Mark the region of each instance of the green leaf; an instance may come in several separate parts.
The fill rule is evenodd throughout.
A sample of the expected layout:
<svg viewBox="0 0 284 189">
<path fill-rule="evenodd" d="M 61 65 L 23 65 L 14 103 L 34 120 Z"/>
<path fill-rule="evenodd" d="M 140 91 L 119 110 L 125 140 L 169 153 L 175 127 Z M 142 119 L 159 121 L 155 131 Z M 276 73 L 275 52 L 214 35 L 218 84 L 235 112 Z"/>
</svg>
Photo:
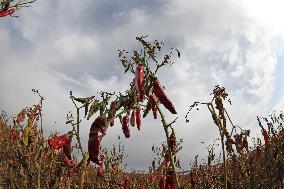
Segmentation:
<svg viewBox="0 0 284 189">
<path fill-rule="evenodd" d="M 89 120 L 89 118 L 99 110 L 100 104 L 98 100 L 95 100 L 91 106 L 89 110 L 88 117 L 87 115 L 87 120 Z"/>
<path fill-rule="evenodd" d="M 83 104 L 84 104 L 92 100 L 95 96 L 90 96 L 92 97 L 78 98 L 74 98 L 74 100 Z"/>
</svg>

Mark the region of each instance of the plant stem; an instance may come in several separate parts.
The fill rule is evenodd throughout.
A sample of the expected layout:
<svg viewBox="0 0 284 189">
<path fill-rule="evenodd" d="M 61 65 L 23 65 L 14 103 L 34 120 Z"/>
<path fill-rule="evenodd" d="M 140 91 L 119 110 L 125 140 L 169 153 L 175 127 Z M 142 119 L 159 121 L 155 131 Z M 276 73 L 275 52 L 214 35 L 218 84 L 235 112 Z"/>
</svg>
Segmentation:
<svg viewBox="0 0 284 189">
<path fill-rule="evenodd" d="M 79 124 L 80 122 L 79 117 L 80 119 L 79 115 L 79 111 L 80 109 L 76 107 L 76 111 L 77 109 L 76 114 L 76 119 L 77 117 L 76 123 L 77 127 L 76 136 L 79 146 L 80 150 L 82 154 L 83 157 L 83 150 L 80 139 L 79 132 Z"/>
<path fill-rule="evenodd" d="M 165 133 L 166 134 L 168 149 L 170 158 L 170 162 L 173 170 L 175 181 L 178 189 L 180 188 L 180 186 L 176 172 L 175 166 L 173 158 L 173 154 L 171 149 L 170 146 L 170 138 L 168 130 L 168 125 L 165 119 L 164 115 L 158 105 L 157 108 L 161 117 L 161 119 Z"/>
<path fill-rule="evenodd" d="M 40 180 L 41 176 L 41 166 L 39 161 L 39 164 L 36 165 L 38 165 L 37 170 L 38 168 L 37 181 L 37 189 L 40 189 L 41 187 L 41 178 Z"/>
<path fill-rule="evenodd" d="M 222 124 L 219 118 L 217 118 L 217 115 L 215 111 L 214 107 L 212 103 L 209 103 L 208 106 L 208 108 L 212 115 L 212 117 L 214 117 L 218 120 L 214 120 L 214 122 L 217 126 L 218 127 L 221 138 L 222 151 L 223 155 L 224 174 L 224 181 L 225 189 L 227 189 L 227 169 L 226 156 L 225 152 L 224 137 L 224 131 L 222 125 Z"/>
</svg>

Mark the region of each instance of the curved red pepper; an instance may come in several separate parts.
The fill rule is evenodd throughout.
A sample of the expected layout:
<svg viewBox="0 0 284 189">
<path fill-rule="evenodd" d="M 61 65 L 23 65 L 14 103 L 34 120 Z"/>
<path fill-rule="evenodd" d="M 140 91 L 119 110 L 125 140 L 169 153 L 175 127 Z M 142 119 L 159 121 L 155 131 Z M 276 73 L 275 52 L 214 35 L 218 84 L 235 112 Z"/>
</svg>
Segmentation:
<svg viewBox="0 0 284 189">
<path fill-rule="evenodd" d="M 99 159 L 100 141 L 101 143 L 102 137 L 103 136 L 101 132 L 97 131 L 98 132 L 92 133 L 89 134 L 88 147 L 89 157 L 92 162 L 97 164 L 100 165 L 101 163 Z"/>
<path fill-rule="evenodd" d="M 133 128 L 135 125 L 135 111 L 133 110 L 131 114 L 130 120 L 130 124 Z"/>
<path fill-rule="evenodd" d="M 136 124 L 139 131 L 141 127 L 141 118 L 140 107 L 137 107 L 136 112 Z"/>
<path fill-rule="evenodd" d="M 106 123 L 105 118 L 104 118 L 100 116 L 96 118 L 96 119 L 93 123 L 90 129 L 88 144 L 88 147 L 89 157 L 91 161 L 99 165 L 101 164 L 99 157 L 100 143 L 102 139 L 102 138 L 106 133 Z"/>
<path fill-rule="evenodd" d="M 175 189 L 176 188 L 175 183 L 175 181 L 173 171 L 168 171 L 167 174 L 167 181 L 166 185 L 167 183 L 166 187 L 167 185 L 166 189 Z"/>
<path fill-rule="evenodd" d="M 54 138 L 48 140 L 48 142 L 49 146 L 53 148 L 54 149 L 59 149 L 63 147 L 63 146 L 69 142 L 69 138 L 68 134 L 64 134 L 64 135 L 54 137 Z"/>
<path fill-rule="evenodd" d="M 9 10 L 4 10 L 0 12 L 0 17 L 4 17 L 12 14 L 15 12 L 15 9 L 7 9 Z"/>
<path fill-rule="evenodd" d="M 99 165 L 97 172 L 98 177 L 99 176 L 103 176 L 102 175 L 105 170 L 105 166 L 106 165 L 103 164 Z"/>
<path fill-rule="evenodd" d="M 166 182 L 167 176 L 163 176 L 160 180 L 160 184 L 159 182 L 160 186 L 160 189 L 166 189 Z"/>
<path fill-rule="evenodd" d="M 69 158 L 65 156 L 64 161 L 64 162 L 69 168 L 73 167 L 74 163 L 72 159 L 69 159 Z"/>
<path fill-rule="evenodd" d="M 11 132 L 11 138 L 10 136 L 11 140 L 16 141 L 18 137 L 17 134 L 17 133 L 13 128 Z"/>
<path fill-rule="evenodd" d="M 128 188 L 130 177 L 128 176 L 125 178 L 124 185 L 123 189 L 128 189 Z"/>
<path fill-rule="evenodd" d="M 155 77 L 153 84 L 153 92 L 159 100 L 165 107 L 166 108 L 173 114 L 177 114 L 177 113 L 174 106 L 165 93 L 164 90 L 160 84 L 159 80 L 156 78 Z"/>
<path fill-rule="evenodd" d="M 129 125 L 129 120 L 128 116 L 124 116 L 122 120 L 122 126 L 123 132 L 126 138 L 129 138 L 130 136 L 130 129 L 128 123 Z"/>
<path fill-rule="evenodd" d="M 72 151 L 71 142 L 72 144 L 72 136 L 73 135 L 69 136 L 69 140 L 68 143 L 66 143 L 63 147 L 63 151 L 67 158 L 71 160 L 72 159 L 71 155 Z"/>
<path fill-rule="evenodd" d="M 144 85 L 145 87 L 144 72 L 144 66 L 140 64 L 138 65 L 137 65 L 135 73 L 135 83 L 137 90 L 139 93 L 140 102 L 141 101 L 145 100 L 144 99 L 145 92 Z"/>
<path fill-rule="evenodd" d="M 106 119 L 104 117 L 100 116 L 98 116 L 93 123 L 92 122 L 90 133 L 91 131 L 94 132 L 99 130 L 104 136 L 106 133 L 107 128 L 106 125 Z"/>
</svg>

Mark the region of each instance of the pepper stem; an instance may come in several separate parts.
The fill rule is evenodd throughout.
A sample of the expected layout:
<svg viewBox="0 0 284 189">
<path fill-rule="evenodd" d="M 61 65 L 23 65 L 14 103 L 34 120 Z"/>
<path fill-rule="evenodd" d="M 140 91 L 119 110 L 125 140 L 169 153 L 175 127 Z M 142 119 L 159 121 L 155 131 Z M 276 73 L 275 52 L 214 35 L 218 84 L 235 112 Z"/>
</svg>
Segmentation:
<svg viewBox="0 0 284 189">
<path fill-rule="evenodd" d="M 175 182 L 177 186 L 178 189 L 181 188 L 179 183 L 176 171 L 176 169 L 173 158 L 173 153 L 171 148 L 170 147 L 171 143 L 170 145 L 170 137 L 168 129 L 169 124 L 167 124 L 167 120 L 166 122 L 165 117 L 161 110 L 159 106 L 157 104 L 157 108 L 161 117 L 161 119 L 163 126 L 166 136 L 167 140 L 168 150 L 170 158 L 170 163 L 173 170 Z"/>
</svg>

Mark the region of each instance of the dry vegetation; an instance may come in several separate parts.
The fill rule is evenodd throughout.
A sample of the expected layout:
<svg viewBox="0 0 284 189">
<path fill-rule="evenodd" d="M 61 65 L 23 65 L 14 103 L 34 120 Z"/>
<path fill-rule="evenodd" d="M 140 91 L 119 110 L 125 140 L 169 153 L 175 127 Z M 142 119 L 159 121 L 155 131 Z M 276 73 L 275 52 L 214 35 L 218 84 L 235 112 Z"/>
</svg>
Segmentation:
<svg viewBox="0 0 284 189">
<path fill-rule="evenodd" d="M 182 148 L 182 140 L 177 141 L 173 125 L 176 119 L 171 122 L 167 121 L 161 108 L 161 104 L 173 114 L 177 113 L 173 104 L 158 80 L 156 73 L 162 67 L 174 64 L 170 59 L 175 53 L 180 57 L 180 52 L 176 49 L 171 49 L 170 53 L 163 56 L 157 56 L 164 43 L 156 41 L 152 43 L 146 42 L 144 36 L 136 38 L 143 47 L 141 53 L 133 50 L 133 56 L 128 59 L 128 54 L 125 50 L 119 51 L 119 58 L 126 72 L 134 74 L 134 78 L 126 92 L 117 94 L 102 91 L 100 99 L 93 96 L 81 98 L 75 97 L 70 91 L 70 98 L 76 109 L 74 116 L 71 111 L 67 116 L 67 124 L 72 125 L 72 130 L 65 134 L 52 133 L 48 138 L 44 138 L 42 119 L 43 98 L 37 90 L 32 90 L 39 98 L 39 102 L 33 106 L 24 108 L 13 120 L 7 120 L 7 115 L 3 112 L 0 117 L 0 177 L 2 188 L 78 188 L 105 189 L 103 188 L 126 189 L 130 188 L 141 189 L 150 188 L 154 189 L 199 188 L 283 188 L 284 160 L 284 136 L 283 125 L 284 117 L 282 112 L 271 115 L 267 118 L 257 118 L 263 137 L 264 144 L 260 143 L 262 139 L 255 139 L 254 146 L 249 146 L 250 130 L 244 130 L 233 124 L 225 107 L 225 103 L 231 103 L 224 87 L 217 86 L 213 89 L 211 102 L 196 102 L 191 106 L 189 111 L 199 106 L 207 107 L 216 129 L 218 129 L 220 136 L 219 142 L 222 149 L 222 162 L 218 164 L 212 164 L 215 158 L 214 147 L 208 150 L 208 163 L 204 165 L 198 165 L 196 160 L 192 166 L 191 171 L 183 174 L 178 174 L 175 168 L 181 168 L 177 155 Z M 138 131 L 141 127 L 141 111 L 144 119 L 152 109 L 154 120 L 159 116 L 167 140 L 159 147 L 153 146 L 152 150 L 156 156 L 147 173 L 127 172 L 123 169 L 122 162 L 124 155 L 124 148 L 119 139 L 118 144 L 111 149 L 107 149 L 100 146 L 101 139 L 113 125 L 114 119 L 120 119 L 124 136 L 131 139 L 130 128 L 137 126 Z M 83 116 L 79 113 L 83 110 L 85 119 L 96 117 L 90 128 L 88 147 L 86 152 L 80 140 L 80 120 Z M 81 158 L 74 156 L 74 150 L 81 154 Z M 186 122 L 190 119 L 187 113 Z"/>
</svg>

